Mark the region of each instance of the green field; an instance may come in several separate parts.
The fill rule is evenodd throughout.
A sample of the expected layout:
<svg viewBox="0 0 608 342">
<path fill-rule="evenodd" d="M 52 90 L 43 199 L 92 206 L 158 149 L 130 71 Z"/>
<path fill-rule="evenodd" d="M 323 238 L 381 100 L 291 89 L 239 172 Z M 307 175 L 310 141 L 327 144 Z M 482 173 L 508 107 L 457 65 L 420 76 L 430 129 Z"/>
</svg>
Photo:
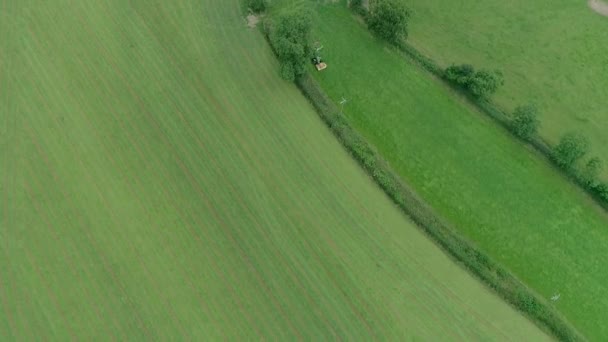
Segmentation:
<svg viewBox="0 0 608 342">
<path fill-rule="evenodd" d="M 373 38 L 363 25 L 356 20 L 343 5 L 318 6 L 314 39 L 324 44 L 323 55 L 329 67 L 323 72 L 314 72 L 315 77 L 335 102 L 345 97 L 348 101 L 344 108 L 345 115 L 378 149 L 409 184 L 443 216 L 451 222 L 467 237 L 545 298 L 561 292 L 561 298 L 555 305 L 577 327 L 590 338 L 608 337 L 608 327 L 603 320 L 608 316 L 608 275 L 603 268 L 608 262 L 608 217 L 594 202 L 562 177 L 558 172 L 493 122 L 471 108 L 440 81 L 434 79 L 395 50 Z"/>
<path fill-rule="evenodd" d="M 259 31 L 246 28 L 239 0 L 119 1 L 1 0 L 0 31 L 0 340 L 318 340 L 341 339 L 498 340 L 547 339 L 541 331 L 456 265 L 399 212 L 342 149 L 295 87 L 278 78 L 276 62 Z"/>
<path fill-rule="evenodd" d="M 608 64 L 605 59 L 608 54 L 608 17 L 602 17 L 589 8 L 586 0 L 537 0 L 533 1 L 519 0 L 508 1 L 494 0 L 474 2 L 464 0 L 448 1 L 406 0 L 415 12 L 412 18 L 410 41 L 415 47 L 445 66 L 455 63 L 469 63 L 479 67 L 498 69 L 504 72 L 506 81 L 505 85 L 494 98 L 505 109 L 512 110 L 518 105 L 534 101 L 542 111 L 542 136 L 554 143 L 564 133 L 573 130 L 585 133 L 592 142 L 594 153 L 608 163 L 608 77 Z M 603 174 L 608 180 L 608 167 Z"/>
</svg>

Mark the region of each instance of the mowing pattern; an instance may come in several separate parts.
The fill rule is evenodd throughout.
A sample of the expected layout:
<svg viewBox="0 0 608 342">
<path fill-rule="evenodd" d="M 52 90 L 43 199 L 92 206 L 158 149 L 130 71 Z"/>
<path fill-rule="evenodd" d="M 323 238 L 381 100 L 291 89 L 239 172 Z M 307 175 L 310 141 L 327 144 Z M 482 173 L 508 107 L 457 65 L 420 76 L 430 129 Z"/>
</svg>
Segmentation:
<svg viewBox="0 0 608 342">
<path fill-rule="evenodd" d="M 173 1 L 142 1 L 2 0 L 0 25 L 1 223 L 0 236 L 0 340 L 132 339 L 272 339 L 389 338 L 515 340 L 546 336 L 456 266 L 395 209 L 348 157 L 295 88 L 277 78 L 275 61 L 259 32 L 247 28 L 237 0 Z"/>
<path fill-rule="evenodd" d="M 608 315 L 608 274 L 604 268 L 608 261 L 608 216 L 566 179 L 493 122 L 470 108 L 439 81 L 434 80 L 398 52 L 372 37 L 343 5 L 319 6 L 316 40 L 321 40 L 325 46 L 323 56 L 330 66 L 325 72 L 315 74 L 319 82 L 335 101 L 344 96 L 350 100 L 343 109 L 346 116 L 374 144 L 395 170 L 417 190 L 421 196 L 482 250 L 507 268 L 538 293 L 548 299 L 558 292 L 562 295 L 554 305 L 585 335 L 597 339 L 608 335 L 608 325 L 603 323 Z"/>
</svg>

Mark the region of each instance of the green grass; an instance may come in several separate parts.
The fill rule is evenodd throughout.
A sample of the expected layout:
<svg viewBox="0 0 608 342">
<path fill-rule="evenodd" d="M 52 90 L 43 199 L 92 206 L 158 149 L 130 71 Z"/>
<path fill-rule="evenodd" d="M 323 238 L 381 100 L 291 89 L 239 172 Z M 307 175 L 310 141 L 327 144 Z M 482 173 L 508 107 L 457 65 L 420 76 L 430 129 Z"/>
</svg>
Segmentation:
<svg viewBox="0 0 608 342">
<path fill-rule="evenodd" d="M 0 195 L 0 340 L 133 340 L 370 339 L 471 340 L 546 339 L 545 335 L 455 264 L 400 213 L 343 150 L 295 87 L 279 79 L 276 62 L 259 31 L 245 28 L 239 0 L 171 1 L 75 1 L 1 0 L 0 7 Z"/>
<path fill-rule="evenodd" d="M 525 283 L 547 299 L 558 291 L 562 298 L 554 305 L 578 328 L 589 337 L 595 339 L 608 335 L 608 326 L 602 323 L 608 315 L 608 275 L 603 268 L 608 262 L 608 221 L 604 212 L 558 172 L 489 119 L 472 109 L 461 99 L 452 95 L 450 89 L 411 63 L 397 51 L 378 41 L 342 5 L 318 6 L 315 37 L 324 45 L 323 56 L 328 64 L 327 70 L 313 74 L 329 95 L 337 102 L 342 96 L 349 100 L 344 109 L 345 116 L 373 143 L 392 166 L 411 185 L 442 215 L 485 252 L 512 271 Z"/>
<path fill-rule="evenodd" d="M 407 0 L 415 14 L 412 18 L 409 42 L 442 65 L 467 62 L 479 67 L 498 69 L 504 72 L 506 81 L 505 85 L 494 98 L 499 105 L 511 111 L 518 105 L 530 102 L 536 103 L 542 111 L 542 123 L 541 134 L 553 144 L 566 132 L 574 130 L 585 133 L 592 142 L 594 153 L 608 163 L 607 105 L 608 91 L 608 65 L 605 57 L 608 53 L 608 17 L 602 17 L 588 8 L 586 0 L 574 1 L 565 0 L 511 1 L 490 0 L 484 2 Z M 608 179 L 608 168 L 604 173 L 604 178 Z"/>
</svg>

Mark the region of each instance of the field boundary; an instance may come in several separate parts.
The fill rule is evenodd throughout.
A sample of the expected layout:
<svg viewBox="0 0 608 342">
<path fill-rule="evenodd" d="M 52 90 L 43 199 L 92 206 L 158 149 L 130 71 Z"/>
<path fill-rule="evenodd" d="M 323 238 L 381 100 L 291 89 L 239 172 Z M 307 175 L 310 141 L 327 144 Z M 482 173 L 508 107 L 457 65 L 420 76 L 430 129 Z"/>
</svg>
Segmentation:
<svg viewBox="0 0 608 342">
<path fill-rule="evenodd" d="M 419 52 L 417 49 L 407 42 L 402 42 L 394 45 L 398 50 L 402 52 L 412 61 L 441 80 L 446 85 L 467 99 L 467 101 L 475 106 L 479 111 L 487 116 L 500 126 L 504 128 L 511 136 L 522 143 L 532 146 L 548 163 L 568 180 L 577 186 L 587 194 L 606 211 L 608 211 L 608 200 L 601 196 L 598 189 L 589 185 L 576 169 L 567 170 L 561 167 L 557 164 L 552 156 L 552 148 L 550 144 L 538 134 L 534 135 L 527 140 L 521 138 L 514 133 L 511 127 L 510 115 L 489 99 L 477 99 L 467 94 L 455 85 L 444 80 L 444 71 L 435 61 Z"/>
<path fill-rule="evenodd" d="M 310 75 L 307 74 L 295 81 L 297 86 L 311 103 L 320 117 L 330 129 L 349 153 L 398 207 L 415 223 L 458 263 L 467 269 L 502 298 L 533 321 L 540 327 L 563 341 L 581 341 L 586 339 L 576 329 L 543 298 L 535 293 L 512 274 L 478 249 L 474 244 L 464 238 L 438 215 L 406 184 L 380 155 L 370 143 L 357 132 L 339 112 L 338 106 L 330 99 Z"/>
<path fill-rule="evenodd" d="M 514 138 L 522 143 L 532 146 L 548 163 L 569 181 L 576 185 L 594 200 L 604 211 L 608 212 L 608 184 L 599 180 L 590 180 L 584 177 L 581 171 L 575 167 L 567 169 L 560 167 L 553 156 L 552 147 L 550 143 L 537 133 L 526 139 L 521 137 L 514 133 L 511 123 L 511 116 L 503 109 L 489 99 L 485 98 L 477 98 L 465 91 L 459 86 L 446 80 L 444 68 L 431 58 L 423 54 L 412 45 L 403 40 L 391 44 L 404 54 L 408 58 L 416 64 L 436 77 L 451 89 L 460 95 L 477 108 L 479 112 L 489 117 L 500 126 L 501 126 Z M 365 21 L 368 9 L 363 6 L 349 6 L 355 16 L 360 16 Z"/>
<path fill-rule="evenodd" d="M 459 264 L 469 271 L 504 300 L 527 317 L 542 329 L 563 341 L 585 341 L 585 337 L 573 326 L 545 299 L 526 286 L 514 275 L 477 248 L 474 244 L 463 237 L 442 218 L 409 186 L 405 183 L 389 164 L 363 136 L 351 126 L 346 117 L 341 114 L 339 108 L 325 93 L 319 84 L 307 73 L 295 80 L 296 85 L 313 106 L 319 116 L 340 142 L 345 149 L 397 206 L 407 216 Z M 419 53 L 412 47 L 406 46 L 403 50 L 408 47 L 419 56 L 418 62 L 423 63 L 424 68 L 437 75 L 442 71 L 436 63 Z M 270 48 L 274 51 L 269 40 L 269 25 L 262 31 Z"/>
</svg>

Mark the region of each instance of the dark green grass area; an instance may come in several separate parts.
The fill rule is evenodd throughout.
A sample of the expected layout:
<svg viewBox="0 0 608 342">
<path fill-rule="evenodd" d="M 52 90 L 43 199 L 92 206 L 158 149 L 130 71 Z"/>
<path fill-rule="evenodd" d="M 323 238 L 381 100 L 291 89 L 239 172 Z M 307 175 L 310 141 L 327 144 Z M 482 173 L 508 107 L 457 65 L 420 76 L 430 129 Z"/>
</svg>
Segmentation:
<svg viewBox="0 0 608 342">
<path fill-rule="evenodd" d="M 454 263 L 401 214 L 343 150 L 295 87 L 276 76 L 277 64 L 261 33 L 246 27 L 240 0 L 168 1 L 0 0 L 0 340 L 357 340 L 470 340 L 547 339 L 543 333 Z"/>
<path fill-rule="evenodd" d="M 561 292 L 561 299 L 554 305 L 589 338 L 597 338 L 608 334 L 602 318 L 608 316 L 608 275 L 601 266 L 608 262 L 608 221 L 605 213 L 586 196 L 534 153 L 512 138 L 509 134 L 452 94 L 450 89 L 413 65 L 396 50 L 374 39 L 343 5 L 318 6 L 315 37 L 324 45 L 323 56 L 328 64 L 327 70 L 313 75 L 336 103 L 343 97 L 350 101 L 344 107 L 345 115 L 420 195 L 480 248 L 513 272 L 536 291 L 547 298 Z"/>
</svg>

